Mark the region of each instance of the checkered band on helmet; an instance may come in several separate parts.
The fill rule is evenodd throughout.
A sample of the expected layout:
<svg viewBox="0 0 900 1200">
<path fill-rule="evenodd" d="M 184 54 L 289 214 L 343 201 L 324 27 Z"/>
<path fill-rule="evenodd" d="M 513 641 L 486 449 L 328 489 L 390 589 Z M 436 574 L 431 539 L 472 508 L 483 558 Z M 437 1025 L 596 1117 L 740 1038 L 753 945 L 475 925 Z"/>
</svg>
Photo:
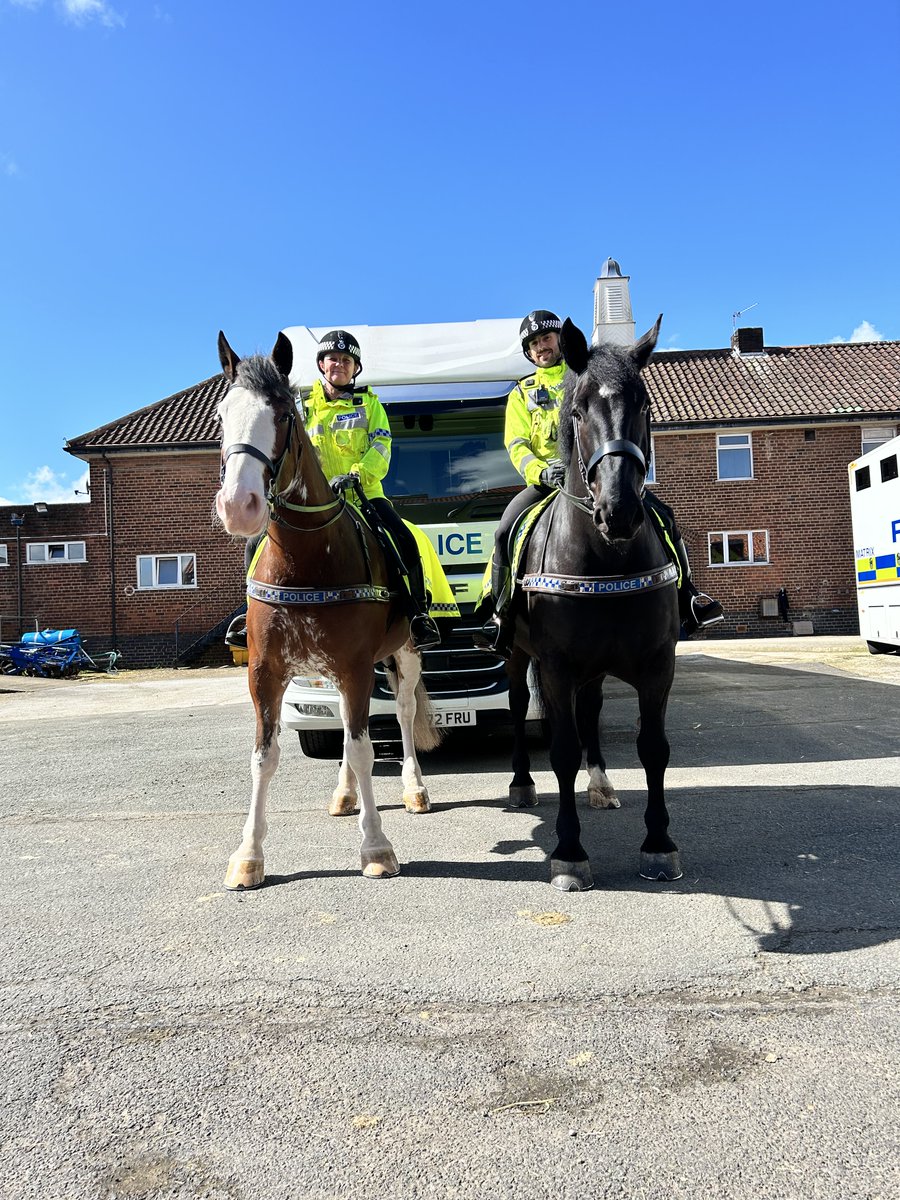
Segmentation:
<svg viewBox="0 0 900 1200">
<path fill-rule="evenodd" d="M 361 365 L 361 349 L 355 337 L 347 331 L 338 329 L 326 333 L 319 342 L 316 359 L 318 365 L 328 353 L 345 353 L 351 356 L 360 367 Z"/>
<path fill-rule="evenodd" d="M 520 336 L 523 353 L 527 354 L 528 342 L 533 338 L 547 332 L 561 332 L 562 322 L 556 314 L 547 310 L 534 310 L 523 319 L 520 326 Z"/>
</svg>

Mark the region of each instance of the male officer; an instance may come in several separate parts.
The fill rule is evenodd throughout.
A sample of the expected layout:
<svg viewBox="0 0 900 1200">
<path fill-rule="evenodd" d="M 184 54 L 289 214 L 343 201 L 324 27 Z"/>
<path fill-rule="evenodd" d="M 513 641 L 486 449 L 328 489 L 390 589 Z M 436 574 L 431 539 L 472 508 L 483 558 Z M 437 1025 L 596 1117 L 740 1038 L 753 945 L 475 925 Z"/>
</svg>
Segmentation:
<svg viewBox="0 0 900 1200">
<path fill-rule="evenodd" d="M 521 321 L 520 336 L 523 353 L 535 366 L 536 372 L 520 380 L 510 393 L 507 403 L 504 440 L 510 459 L 528 486 L 508 504 L 497 529 L 491 568 L 491 596 L 495 609 L 480 635 L 476 635 L 476 644 L 507 659 L 511 653 L 514 631 L 510 610 L 512 594 L 508 537 L 520 515 L 556 487 L 562 486 L 566 467 L 557 456 L 559 412 L 563 397 L 565 368 L 560 342 L 561 320 L 549 310 L 534 310 Z M 685 637 L 724 618 L 721 604 L 698 591 L 692 580 L 686 548 L 676 525 L 673 511 L 653 494 L 645 491 L 645 501 L 659 516 L 677 556 L 682 578 L 678 591 L 679 611 Z"/>
</svg>

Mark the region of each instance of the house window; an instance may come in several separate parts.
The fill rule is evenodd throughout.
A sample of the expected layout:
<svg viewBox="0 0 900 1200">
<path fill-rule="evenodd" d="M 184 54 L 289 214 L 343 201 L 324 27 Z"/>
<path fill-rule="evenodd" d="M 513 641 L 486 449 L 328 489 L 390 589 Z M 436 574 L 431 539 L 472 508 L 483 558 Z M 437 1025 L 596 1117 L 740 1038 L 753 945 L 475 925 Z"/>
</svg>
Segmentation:
<svg viewBox="0 0 900 1200">
<path fill-rule="evenodd" d="M 0 567 L 4 566 L 8 566 L 9 561 L 8 556 L 8 547 L 4 544 L 0 544 Z"/>
<path fill-rule="evenodd" d="M 752 444 L 750 434 L 718 434 L 717 439 L 717 463 L 719 480 L 753 479 Z"/>
<path fill-rule="evenodd" d="M 709 566 L 755 565 L 767 564 L 769 560 L 769 551 L 768 532 L 764 530 L 749 530 L 745 531 L 735 531 L 709 532 Z"/>
<path fill-rule="evenodd" d="M 137 561 L 137 570 L 138 590 L 178 588 L 195 588 L 197 584 L 195 554 L 187 554 L 138 556 Z"/>
<path fill-rule="evenodd" d="M 647 471 L 645 479 L 648 484 L 656 482 L 655 465 L 655 446 L 653 437 L 651 434 L 650 445 L 650 454 Z"/>
<path fill-rule="evenodd" d="M 864 454 L 882 445 L 893 438 L 896 434 L 896 426 L 862 426 L 862 432 L 861 454 Z"/>
<path fill-rule="evenodd" d="M 75 542 L 41 543 L 28 543 L 26 551 L 26 562 L 30 564 L 57 562 L 86 562 L 86 546 L 84 541 Z"/>
</svg>

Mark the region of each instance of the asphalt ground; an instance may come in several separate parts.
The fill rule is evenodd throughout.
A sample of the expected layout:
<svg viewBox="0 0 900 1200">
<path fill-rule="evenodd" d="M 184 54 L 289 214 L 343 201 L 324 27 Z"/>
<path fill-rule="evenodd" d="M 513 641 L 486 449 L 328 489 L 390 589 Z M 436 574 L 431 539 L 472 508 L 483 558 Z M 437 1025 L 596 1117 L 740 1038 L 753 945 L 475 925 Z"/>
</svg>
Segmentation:
<svg viewBox="0 0 900 1200">
<path fill-rule="evenodd" d="M 356 821 L 326 816 L 335 764 L 305 759 L 288 736 L 270 798 L 266 886 L 254 893 L 225 893 L 221 881 L 245 815 L 253 721 L 243 670 L 136 672 L 53 681 L 0 678 L 3 1003 L 0 1039 L 0 1189 L 4 1198 L 218 1197 L 554 1197 L 891 1198 L 900 1197 L 900 960 L 897 953 L 900 658 L 869 656 L 857 639 L 798 638 L 682 644 L 669 715 L 668 802 L 686 873 L 676 884 L 652 885 L 636 877 L 645 792 L 634 746 L 636 698 L 612 681 L 603 715 L 608 771 L 623 800 L 619 811 L 580 810 L 597 887 L 586 894 L 558 894 L 547 883 L 556 806 L 546 750 L 534 745 L 538 809 L 508 810 L 509 739 L 460 734 L 422 760 L 436 811 L 416 818 L 403 812 L 396 764 L 376 765 L 376 797 L 403 868 L 399 878 L 376 884 L 360 877 Z"/>
</svg>

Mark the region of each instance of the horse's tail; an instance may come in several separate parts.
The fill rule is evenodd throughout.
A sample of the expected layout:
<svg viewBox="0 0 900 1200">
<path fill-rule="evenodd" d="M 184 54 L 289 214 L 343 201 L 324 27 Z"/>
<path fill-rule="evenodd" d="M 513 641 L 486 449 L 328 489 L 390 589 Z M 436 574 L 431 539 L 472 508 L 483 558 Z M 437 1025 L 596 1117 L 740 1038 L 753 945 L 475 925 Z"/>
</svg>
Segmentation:
<svg viewBox="0 0 900 1200">
<path fill-rule="evenodd" d="M 423 682 L 420 678 L 415 690 L 416 708 L 413 731 L 414 742 L 417 750 L 428 751 L 435 749 L 441 744 L 444 734 L 443 728 L 437 726 L 434 722 L 434 712 L 431 699 Z"/>
<path fill-rule="evenodd" d="M 435 724 L 433 706 L 425 685 L 420 676 L 417 681 L 414 693 L 416 706 L 413 727 L 413 739 L 416 750 L 428 751 L 435 749 L 443 740 L 444 730 Z M 399 685 L 399 670 L 396 656 L 383 660 L 392 692 L 397 696 Z M 409 647 L 399 652 L 400 656 L 416 654 Z"/>
</svg>

